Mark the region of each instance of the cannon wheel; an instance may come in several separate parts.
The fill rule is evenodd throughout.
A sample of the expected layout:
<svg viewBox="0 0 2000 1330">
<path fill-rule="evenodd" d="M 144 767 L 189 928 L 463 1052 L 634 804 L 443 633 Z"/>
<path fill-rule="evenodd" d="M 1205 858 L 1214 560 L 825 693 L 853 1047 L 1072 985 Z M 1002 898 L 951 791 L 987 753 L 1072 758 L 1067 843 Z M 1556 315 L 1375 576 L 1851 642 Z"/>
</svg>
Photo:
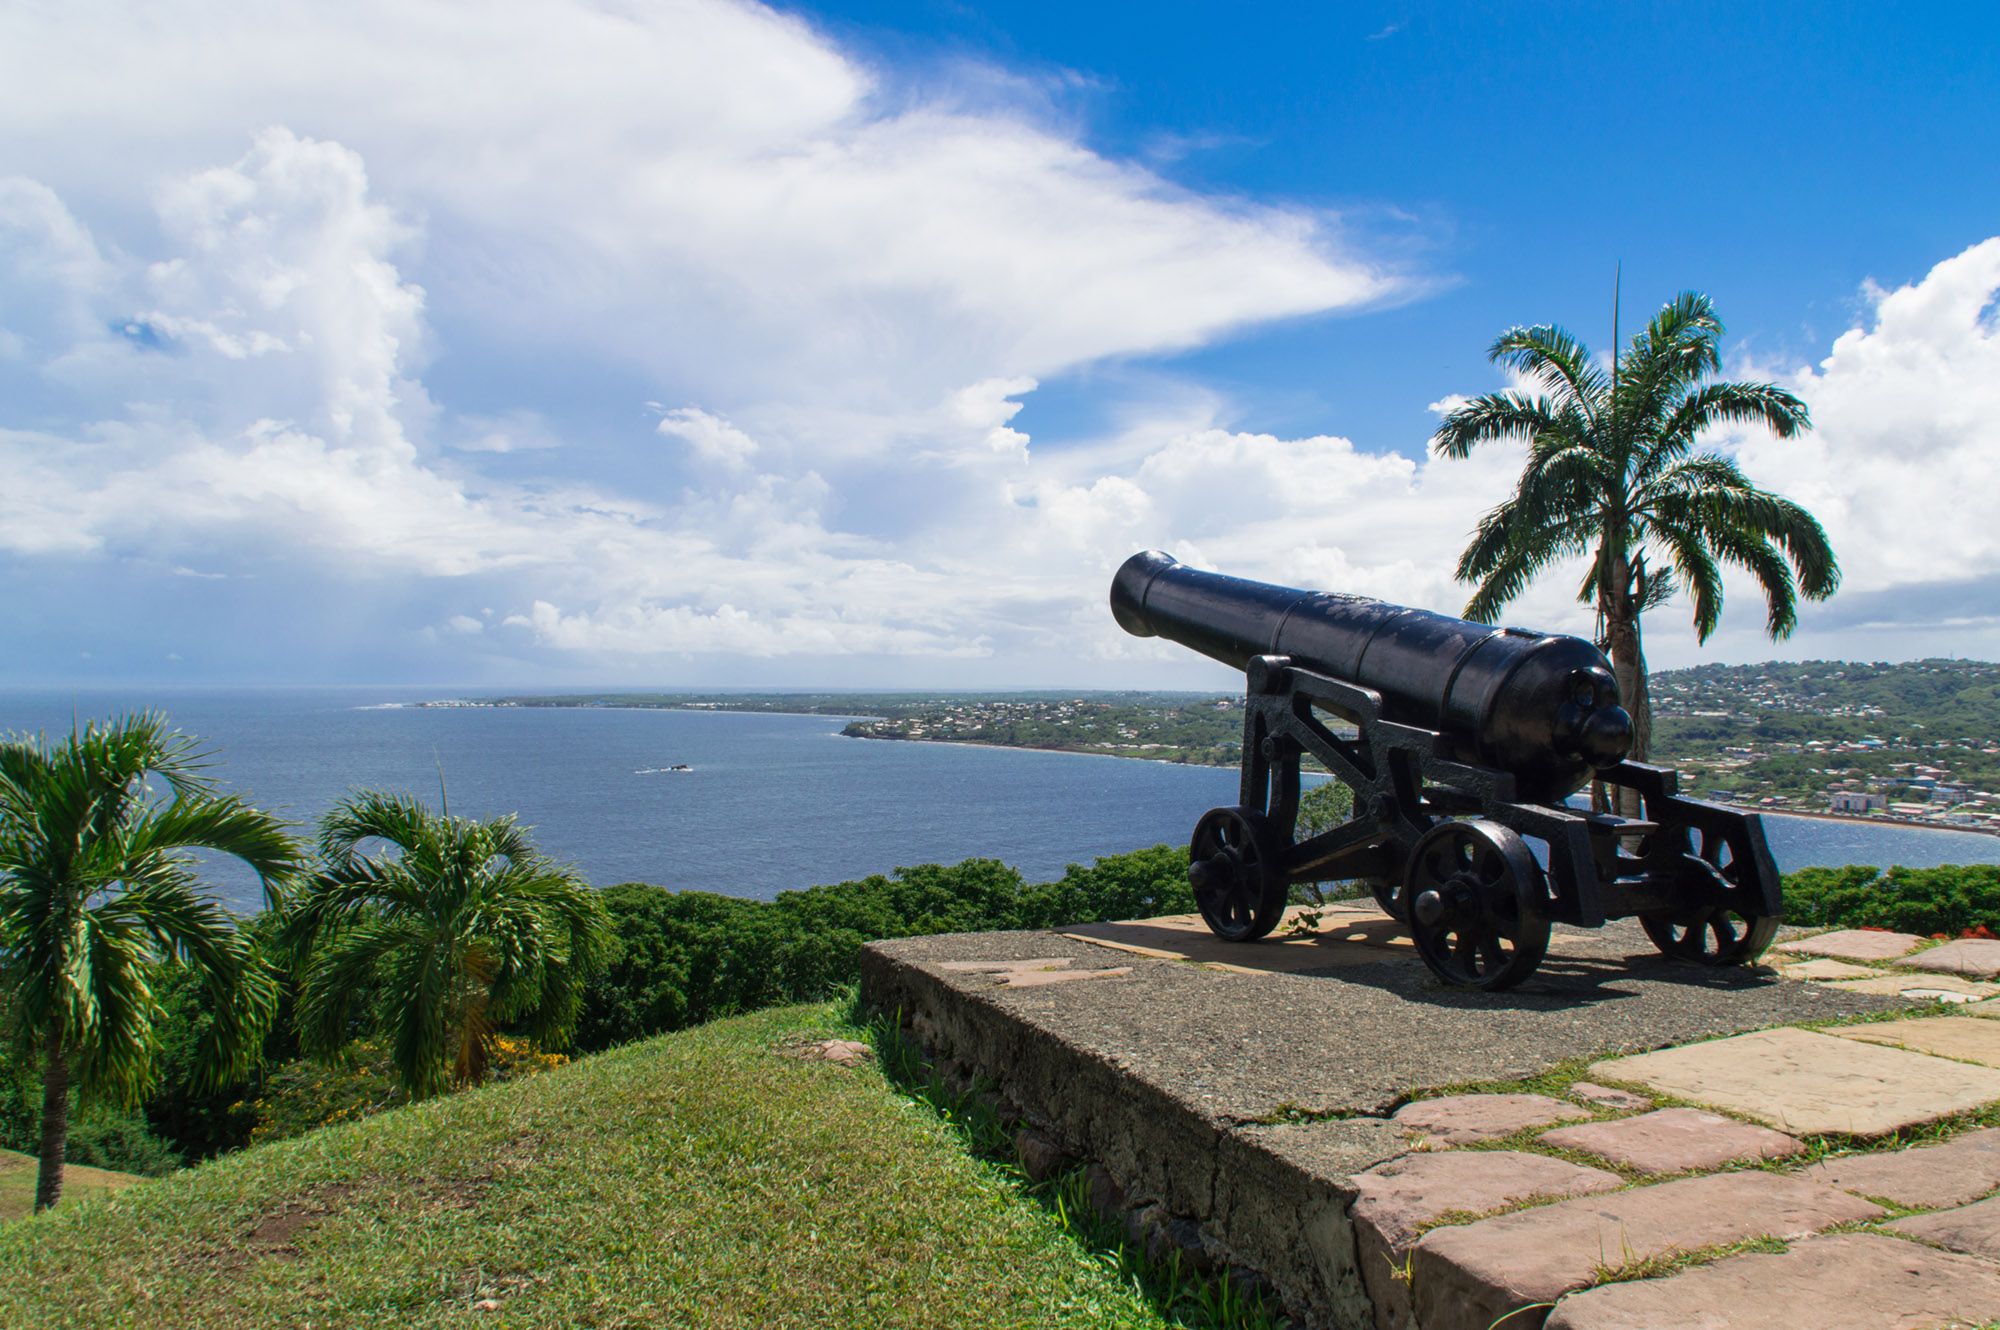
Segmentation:
<svg viewBox="0 0 2000 1330">
<path fill-rule="evenodd" d="M 1407 922 L 1407 912 L 1402 882 L 1386 877 L 1375 877 L 1366 880 L 1366 884 L 1378 906 L 1387 914 L 1400 922 Z"/>
<path fill-rule="evenodd" d="M 1712 899 L 1680 909 L 1642 913 L 1639 920 L 1658 950 L 1670 958 L 1711 966 L 1743 964 L 1756 960 L 1775 938 L 1780 919 L 1744 909 L 1739 902 L 1753 898 L 1753 885 L 1743 881 L 1752 859 L 1745 832 L 1732 829 L 1699 827 L 1680 830 L 1689 848 L 1680 857 L 1687 876 L 1712 888 Z"/>
<path fill-rule="evenodd" d="M 1252 941 L 1267 935 L 1280 921 L 1288 901 L 1288 884 L 1279 865 L 1280 843 L 1269 820 L 1262 813 L 1244 806 L 1213 808 L 1199 820 L 1191 840 L 1189 877 L 1200 913 L 1215 935 L 1229 941 Z"/>
<path fill-rule="evenodd" d="M 1417 951 L 1432 971 L 1448 985 L 1492 991 L 1513 987 L 1534 972 L 1546 952 L 1550 933 L 1546 883 L 1538 864 L 1520 836 L 1506 826 L 1483 820 L 1441 822 L 1424 834 L 1414 847 L 1406 871 L 1403 897 Z"/>
</svg>

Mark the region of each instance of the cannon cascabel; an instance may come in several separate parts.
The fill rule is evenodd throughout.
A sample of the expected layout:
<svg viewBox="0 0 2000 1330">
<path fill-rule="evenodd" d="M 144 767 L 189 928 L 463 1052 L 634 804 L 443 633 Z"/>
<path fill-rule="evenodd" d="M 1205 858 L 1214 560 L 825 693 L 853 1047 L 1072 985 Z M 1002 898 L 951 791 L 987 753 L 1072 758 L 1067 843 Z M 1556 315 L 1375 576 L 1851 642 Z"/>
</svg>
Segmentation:
<svg viewBox="0 0 2000 1330">
<path fill-rule="evenodd" d="M 1290 588 L 1194 569 L 1159 551 L 1143 551 L 1126 560 L 1113 579 L 1109 602 L 1118 624 L 1133 635 L 1163 637 L 1241 670 L 1259 655 L 1284 656 L 1303 667 L 1379 692 L 1387 719 L 1440 731 L 1466 747 L 1469 758 L 1514 775 L 1525 800 L 1558 801 L 1626 758 L 1633 731 L 1608 662 L 1600 649 L 1580 638 L 1485 625 L 1358 596 Z"/>
</svg>

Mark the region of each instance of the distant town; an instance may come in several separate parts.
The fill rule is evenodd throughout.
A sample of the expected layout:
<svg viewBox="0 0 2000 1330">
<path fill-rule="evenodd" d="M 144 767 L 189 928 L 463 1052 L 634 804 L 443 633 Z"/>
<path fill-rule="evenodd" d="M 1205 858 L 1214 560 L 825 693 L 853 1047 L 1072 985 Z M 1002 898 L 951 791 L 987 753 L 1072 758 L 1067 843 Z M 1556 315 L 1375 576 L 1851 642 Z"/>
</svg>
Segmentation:
<svg viewBox="0 0 2000 1330">
<path fill-rule="evenodd" d="M 1655 716 L 1653 760 L 1681 770 L 1683 788 L 1707 799 L 1778 811 L 2000 832 L 2000 663 L 1940 659 L 1895 664 L 1817 661 L 1738 666 L 1712 665 L 1658 672 L 1649 681 Z M 844 734 L 869 739 L 990 744 L 1199 764 L 1235 765 L 1243 723 L 1240 697 L 1179 692 L 1048 692 L 995 695 L 960 693 L 621 693 L 433 701 L 423 706 L 590 706 L 805 713 L 849 717 Z"/>
</svg>

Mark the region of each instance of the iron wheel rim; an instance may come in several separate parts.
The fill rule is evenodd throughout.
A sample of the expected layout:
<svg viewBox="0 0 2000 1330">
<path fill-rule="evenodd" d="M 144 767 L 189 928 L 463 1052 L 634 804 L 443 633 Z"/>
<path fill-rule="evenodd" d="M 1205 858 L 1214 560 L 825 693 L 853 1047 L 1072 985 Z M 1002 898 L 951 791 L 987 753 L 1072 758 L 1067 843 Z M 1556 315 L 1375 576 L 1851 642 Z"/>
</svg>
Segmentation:
<svg viewBox="0 0 2000 1330">
<path fill-rule="evenodd" d="M 1239 807 L 1211 809 L 1198 823 L 1190 844 L 1191 880 L 1198 865 L 1209 865 L 1213 879 L 1207 886 L 1196 881 L 1194 891 L 1198 910 L 1213 933 L 1227 941 L 1251 941 L 1266 935 L 1277 925 L 1285 907 L 1287 892 L 1277 860 L 1276 844 L 1267 819 L 1255 810 Z"/>
<path fill-rule="evenodd" d="M 1517 985 L 1536 969 L 1546 952 L 1549 934 L 1545 879 L 1522 839 L 1508 828 L 1486 821 L 1444 822 L 1425 833 L 1411 853 L 1401 897 L 1418 954 L 1442 981 L 1455 987 L 1492 991 Z"/>
</svg>

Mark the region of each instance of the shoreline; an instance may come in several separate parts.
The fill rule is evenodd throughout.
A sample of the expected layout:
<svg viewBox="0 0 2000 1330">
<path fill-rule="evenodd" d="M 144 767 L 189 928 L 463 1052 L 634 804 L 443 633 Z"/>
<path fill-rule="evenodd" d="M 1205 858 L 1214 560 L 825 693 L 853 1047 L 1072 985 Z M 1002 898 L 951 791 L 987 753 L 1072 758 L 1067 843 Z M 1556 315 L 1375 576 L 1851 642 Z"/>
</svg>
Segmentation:
<svg viewBox="0 0 2000 1330">
<path fill-rule="evenodd" d="M 837 713 L 746 708 L 566 703 L 503 704 L 495 702 L 467 701 L 448 704 L 420 703 L 376 704 L 365 709 L 457 710 L 464 709 L 516 710 L 548 709 L 662 711 L 697 714 L 794 716 L 850 723 L 856 721 L 884 721 L 890 718 L 852 713 Z M 1232 769 L 1234 764 L 1185 761 L 1139 754 L 1052 745 L 1008 744 L 979 739 L 916 737 L 878 734 L 848 735 L 837 729 L 835 737 L 875 741 L 979 747 L 999 751 L 1035 752 L 1119 759 L 1216 770 Z M 1790 809 L 1774 809 L 1748 805 L 1726 804 L 1740 811 L 1765 815 L 1914 830 L 2000 837 L 2000 828 L 1947 824 L 1885 816 Z"/>
<path fill-rule="evenodd" d="M 1922 831 L 1938 831 L 1994 837 L 2000 837 L 2000 829 L 1981 826 L 1947 824 L 1882 816 L 1785 809 L 1781 810 L 1729 805 L 1765 815 L 1874 825 Z"/>
<path fill-rule="evenodd" d="M 1880 816 L 1769 808 L 1736 804 L 1724 804 L 1742 812 L 1773 816 L 1871 825 L 1920 831 L 1949 832 L 2000 838 L 2000 829 L 1975 826 L 1961 826 Z M 1114 758 L 1217 770 L 1234 769 L 1234 764 L 1177 762 L 1172 759 L 1113 752 L 1052 746 L 1048 747 L 999 743 L 975 739 L 945 739 L 882 735 L 842 736 L 887 742 L 925 743 L 988 748 L 992 750 L 1061 753 L 1071 755 Z"/>
</svg>

